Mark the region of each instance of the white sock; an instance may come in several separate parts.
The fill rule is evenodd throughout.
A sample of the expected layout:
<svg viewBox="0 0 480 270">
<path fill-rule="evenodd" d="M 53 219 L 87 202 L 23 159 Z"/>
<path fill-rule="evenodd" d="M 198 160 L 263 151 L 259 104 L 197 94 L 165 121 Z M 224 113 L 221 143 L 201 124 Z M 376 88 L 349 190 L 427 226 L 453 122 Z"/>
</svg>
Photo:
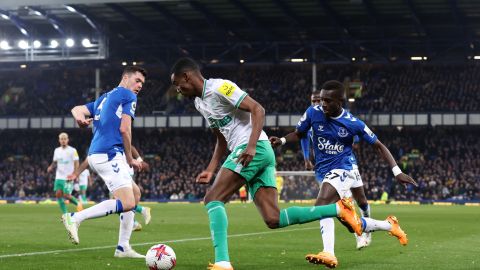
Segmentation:
<svg viewBox="0 0 480 270">
<path fill-rule="evenodd" d="M 370 232 L 379 230 L 384 231 L 390 231 L 392 227 L 390 223 L 387 221 L 382 221 L 369 218 L 362 218 L 362 219 L 365 223 L 365 227 L 364 232 Z"/>
<path fill-rule="evenodd" d="M 326 218 L 320 220 L 320 228 L 322 236 L 323 246 L 324 247 L 323 251 L 331 253 L 332 255 L 336 254 L 334 253 L 335 235 L 335 224 L 333 218 Z"/>
<path fill-rule="evenodd" d="M 129 240 L 132 233 L 133 226 L 134 222 L 134 211 L 126 211 L 128 212 L 121 213 L 120 216 L 120 220 L 119 239 L 118 246 L 121 246 L 124 250 L 125 251 L 130 248 Z"/>
<path fill-rule="evenodd" d="M 108 200 L 102 201 L 102 202 L 91 207 L 85 209 L 79 212 L 77 212 L 73 213 L 72 217 L 79 223 L 80 223 L 86 219 L 99 218 L 97 217 L 108 216 L 109 214 L 116 213 L 117 211 L 117 200 L 111 199 L 112 200 Z"/>
<path fill-rule="evenodd" d="M 228 261 L 221 261 L 217 262 L 214 264 L 220 266 L 224 268 L 228 268 L 232 267 L 230 262 Z"/>
</svg>

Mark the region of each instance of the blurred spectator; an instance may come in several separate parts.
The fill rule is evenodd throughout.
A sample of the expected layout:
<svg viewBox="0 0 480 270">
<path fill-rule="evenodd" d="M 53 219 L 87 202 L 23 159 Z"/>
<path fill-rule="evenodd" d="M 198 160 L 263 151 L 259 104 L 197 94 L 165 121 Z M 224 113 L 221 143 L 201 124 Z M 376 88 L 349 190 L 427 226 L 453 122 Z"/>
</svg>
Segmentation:
<svg viewBox="0 0 480 270">
<path fill-rule="evenodd" d="M 352 111 L 365 113 L 370 112 L 464 112 L 480 111 L 480 78 L 480 68 L 473 64 L 454 66 L 433 66 L 420 64 L 404 65 L 320 65 L 317 69 L 317 80 L 320 87 L 324 81 L 334 79 L 344 82 L 348 89 L 348 97 L 355 97 L 355 102 L 350 104 Z M 92 67 L 77 67 L 65 69 L 43 69 L 8 71 L 0 72 L 0 116 L 32 115 L 67 115 L 73 105 L 86 103 L 95 99 L 95 73 Z M 224 66 L 220 67 L 206 66 L 203 71 L 206 77 L 230 79 L 265 107 L 267 114 L 284 113 L 303 113 L 309 105 L 309 97 L 312 89 L 311 80 L 311 64 L 282 65 L 256 65 Z M 178 114 L 197 114 L 192 100 L 183 97 L 171 87 L 169 72 L 161 67 L 148 68 L 149 74 L 143 89 L 138 98 L 137 115 L 147 115 L 159 113 Z M 121 68 L 103 67 L 101 71 L 101 93 L 116 87 L 120 78 Z"/>
<path fill-rule="evenodd" d="M 380 199 L 385 191 L 389 195 L 389 199 L 402 200 L 480 200 L 480 143 L 476 135 L 480 130 L 473 127 L 408 127 L 400 131 L 394 128 L 385 128 L 374 130 L 384 144 L 389 148 L 403 170 L 414 178 L 419 184 L 418 189 L 411 186 L 405 188 L 394 181 L 390 168 L 378 157 L 373 148 L 362 143 L 356 153 L 365 187 L 367 199 Z M 150 171 L 136 174 L 135 179 L 141 189 L 143 200 L 194 199 L 202 199 L 208 186 L 195 184 L 194 179 L 207 165 L 213 152 L 215 140 L 211 132 L 204 129 L 135 129 L 133 133 L 134 145 L 139 148 L 143 157 L 150 165 Z M 52 158 L 53 149 L 57 146 L 58 130 L 2 130 L 1 135 L 0 149 L 0 197 L 49 197 L 53 191 L 53 175 L 46 173 L 46 169 Z M 286 176 L 280 197 L 287 200 L 315 198 L 318 192 L 318 186 L 313 177 Z M 277 150 L 277 170 L 304 171 L 303 157 L 299 146 L 295 144 L 288 144 Z M 68 130 L 71 145 L 77 148 L 82 160 L 91 138 L 91 130 Z M 99 201 L 108 198 L 108 191 L 101 179 L 95 177 L 94 183 L 88 190 L 88 195 L 91 199 Z M 271 129 L 266 132 L 270 135 L 286 134 L 286 130 Z"/>
</svg>

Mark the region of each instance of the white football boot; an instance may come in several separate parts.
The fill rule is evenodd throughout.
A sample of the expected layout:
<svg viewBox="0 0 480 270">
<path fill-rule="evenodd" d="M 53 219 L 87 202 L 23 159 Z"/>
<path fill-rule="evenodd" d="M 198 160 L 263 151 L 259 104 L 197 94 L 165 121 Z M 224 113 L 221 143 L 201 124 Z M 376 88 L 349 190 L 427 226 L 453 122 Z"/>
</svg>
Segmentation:
<svg viewBox="0 0 480 270">
<path fill-rule="evenodd" d="M 67 213 L 62 215 L 61 220 L 65 227 L 67 231 L 69 238 L 72 243 L 76 245 L 79 244 L 78 229 L 78 228 L 80 224 L 79 223 L 75 221 L 75 218 L 71 216 L 71 213 Z"/>
</svg>

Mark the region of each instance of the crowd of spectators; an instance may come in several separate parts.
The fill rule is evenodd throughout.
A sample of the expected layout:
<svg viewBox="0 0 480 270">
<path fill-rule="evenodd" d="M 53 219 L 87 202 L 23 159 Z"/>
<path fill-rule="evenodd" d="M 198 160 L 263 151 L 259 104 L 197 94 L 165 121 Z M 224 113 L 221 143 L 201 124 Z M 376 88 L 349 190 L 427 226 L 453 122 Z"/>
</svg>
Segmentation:
<svg viewBox="0 0 480 270">
<path fill-rule="evenodd" d="M 411 186 L 406 188 L 396 183 L 388 166 L 378 156 L 372 147 L 361 142 L 356 151 L 360 171 L 365 185 L 366 194 L 369 199 L 379 199 L 384 192 L 390 194 L 390 199 L 401 200 L 480 200 L 480 144 L 475 134 L 479 134 L 479 128 L 463 127 L 450 128 L 445 127 L 427 128 L 385 128 L 374 130 L 385 145 L 389 148 L 403 170 L 414 178 L 419 184 L 418 189 Z M 137 174 L 135 178 L 142 191 L 144 200 L 197 200 L 203 197 L 208 186 L 195 184 L 194 177 L 206 167 L 214 149 L 214 136 L 210 131 L 203 129 L 140 129 L 134 131 L 134 143 L 140 150 L 144 158 L 149 164 L 149 170 Z M 5 130 L 0 132 L 2 139 L 0 145 L 0 198 L 16 197 L 25 198 L 44 198 L 53 197 L 53 174 L 49 174 L 45 171 L 52 159 L 54 148 L 58 146 L 57 138 L 59 131 L 51 130 L 36 131 L 28 130 Z M 312 177 L 285 176 L 281 198 L 286 200 L 315 198 L 318 192 L 318 185 Z M 303 158 L 298 144 L 289 144 L 277 149 L 277 170 L 304 171 Z M 83 160 L 92 133 L 87 130 L 68 130 L 71 145 L 76 147 Z M 108 196 L 108 192 L 101 179 L 95 176 L 95 180 L 88 190 L 89 199 L 100 201 Z M 268 135 L 285 134 L 287 130 L 267 130 Z"/>
<path fill-rule="evenodd" d="M 480 111 L 479 83 L 480 69 L 477 65 L 444 66 L 420 64 L 416 65 L 381 65 L 359 64 L 357 65 L 317 65 L 317 76 L 318 88 L 324 81 L 333 79 L 344 82 L 348 90 L 348 97 L 355 98 L 355 102 L 348 104 L 354 112 L 421 112 L 446 111 L 451 112 Z M 86 103 L 95 99 L 95 69 L 86 67 L 5 71 L 0 72 L 0 116 L 35 115 L 67 115 L 73 105 Z M 309 105 L 308 101 L 312 88 L 312 73 L 310 64 L 271 65 L 251 66 L 245 65 L 220 67 L 210 66 L 204 68 L 203 72 L 206 78 L 226 78 L 236 83 L 265 107 L 267 113 L 302 113 Z M 151 67 L 143 90 L 139 95 L 137 114 L 148 115 L 157 113 L 178 114 L 197 114 L 192 101 L 179 95 L 171 86 L 168 70 L 164 68 Z M 108 91 L 117 85 L 120 78 L 121 68 L 106 68 L 100 68 L 100 92 Z"/>
</svg>

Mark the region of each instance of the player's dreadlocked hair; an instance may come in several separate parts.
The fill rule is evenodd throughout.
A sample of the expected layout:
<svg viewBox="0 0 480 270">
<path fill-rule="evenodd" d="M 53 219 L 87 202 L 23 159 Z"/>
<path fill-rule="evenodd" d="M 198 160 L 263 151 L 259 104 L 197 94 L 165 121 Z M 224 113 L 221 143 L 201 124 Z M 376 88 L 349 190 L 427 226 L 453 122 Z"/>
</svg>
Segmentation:
<svg viewBox="0 0 480 270">
<path fill-rule="evenodd" d="M 199 71 L 200 69 L 199 65 L 192 59 L 187 57 L 185 57 L 177 60 L 175 64 L 173 66 L 171 70 L 171 74 L 173 74 L 178 75 L 187 71 Z"/>
<path fill-rule="evenodd" d="M 336 93 L 338 98 L 343 99 L 345 99 L 345 86 L 340 82 L 335 80 L 331 80 L 326 82 L 322 85 L 322 89 L 325 90 L 335 90 Z"/>
</svg>

